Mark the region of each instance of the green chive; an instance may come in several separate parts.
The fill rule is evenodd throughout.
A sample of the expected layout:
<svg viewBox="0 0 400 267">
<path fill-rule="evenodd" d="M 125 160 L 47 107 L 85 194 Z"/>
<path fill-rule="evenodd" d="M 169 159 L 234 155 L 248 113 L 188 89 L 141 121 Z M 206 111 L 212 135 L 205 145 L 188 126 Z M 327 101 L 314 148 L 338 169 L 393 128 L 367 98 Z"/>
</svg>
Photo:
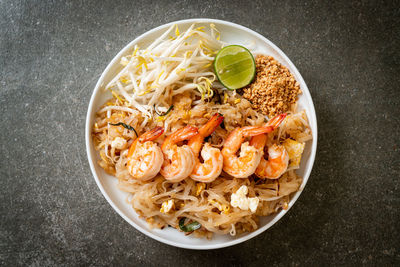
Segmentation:
<svg viewBox="0 0 400 267">
<path fill-rule="evenodd" d="M 114 123 L 109 123 L 110 125 L 115 126 L 122 126 L 127 129 L 133 131 L 134 131 L 134 132 L 138 138 L 138 135 L 135 129 L 131 126 L 121 122 L 117 123 L 113 124 Z"/>
<path fill-rule="evenodd" d="M 159 116 L 164 116 L 168 114 L 173 108 L 175 106 L 171 105 L 168 110 L 164 113 L 159 114 L 156 109 L 155 107 L 155 103 L 153 106 L 155 113 Z"/>
<path fill-rule="evenodd" d="M 186 218 L 184 217 L 179 220 L 179 226 L 182 231 L 187 232 L 192 232 L 200 228 L 201 226 L 201 224 L 196 221 L 193 222 L 186 225 L 185 226 L 185 222 Z"/>
</svg>

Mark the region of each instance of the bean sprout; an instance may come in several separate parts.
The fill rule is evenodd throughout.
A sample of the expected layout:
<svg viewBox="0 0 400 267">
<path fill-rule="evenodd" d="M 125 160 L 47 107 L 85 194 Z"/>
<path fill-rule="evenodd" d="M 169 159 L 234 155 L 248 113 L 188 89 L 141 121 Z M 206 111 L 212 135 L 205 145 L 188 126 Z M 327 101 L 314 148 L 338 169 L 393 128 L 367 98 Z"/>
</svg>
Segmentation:
<svg viewBox="0 0 400 267">
<path fill-rule="evenodd" d="M 124 99 L 126 108 L 135 108 L 143 113 L 148 118 L 153 118 L 154 114 L 153 106 L 156 105 L 158 110 L 167 110 L 172 97 L 175 95 L 183 93 L 188 90 L 198 89 L 202 100 L 213 97 L 213 89 L 214 84 L 219 87 L 216 77 L 212 70 L 212 63 L 216 54 L 225 44 L 219 40 L 219 33 L 212 23 L 210 26 L 207 34 L 205 27 L 196 27 L 193 23 L 185 32 L 179 33 L 178 25 L 173 25 L 157 39 L 146 48 L 141 49 L 136 45 L 132 54 L 122 57 L 120 63 L 125 67 L 107 84 L 105 89 L 110 89 Z M 175 37 L 171 35 L 175 27 Z"/>
</svg>

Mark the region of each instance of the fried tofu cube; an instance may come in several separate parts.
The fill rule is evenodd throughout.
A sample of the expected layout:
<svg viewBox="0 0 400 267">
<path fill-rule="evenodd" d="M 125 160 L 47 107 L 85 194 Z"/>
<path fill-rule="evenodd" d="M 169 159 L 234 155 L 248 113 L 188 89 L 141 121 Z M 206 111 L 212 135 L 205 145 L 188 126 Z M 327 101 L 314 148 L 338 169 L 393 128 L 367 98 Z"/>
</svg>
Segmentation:
<svg viewBox="0 0 400 267">
<path fill-rule="evenodd" d="M 298 142 L 289 138 L 282 143 L 288 153 L 289 157 L 289 167 L 299 167 L 302 154 L 304 150 L 305 144 L 303 143 Z"/>
</svg>

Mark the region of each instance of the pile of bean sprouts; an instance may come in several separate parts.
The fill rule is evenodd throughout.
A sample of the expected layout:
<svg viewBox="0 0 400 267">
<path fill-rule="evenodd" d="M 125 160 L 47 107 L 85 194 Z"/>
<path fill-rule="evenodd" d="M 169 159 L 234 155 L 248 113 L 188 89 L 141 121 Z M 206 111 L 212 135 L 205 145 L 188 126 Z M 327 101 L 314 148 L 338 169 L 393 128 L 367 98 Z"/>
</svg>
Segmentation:
<svg viewBox="0 0 400 267">
<path fill-rule="evenodd" d="M 158 38 L 148 46 L 141 49 L 137 44 L 132 54 L 121 58 L 121 63 L 124 67 L 106 86 L 105 88 L 113 91 L 115 96 L 123 98 L 127 107 L 134 107 L 150 119 L 154 114 L 154 106 L 161 112 L 166 112 L 169 107 L 173 96 L 179 94 L 196 89 L 201 99 L 213 97 L 213 88 L 222 86 L 216 81 L 216 77 L 212 70 L 212 63 L 216 54 L 224 45 L 219 39 L 219 32 L 212 23 L 209 29 L 205 29 L 205 27 L 197 27 L 193 24 L 185 31 L 180 33 L 177 25 L 173 25 Z M 175 29 L 174 36 L 171 35 Z"/>
</svg>

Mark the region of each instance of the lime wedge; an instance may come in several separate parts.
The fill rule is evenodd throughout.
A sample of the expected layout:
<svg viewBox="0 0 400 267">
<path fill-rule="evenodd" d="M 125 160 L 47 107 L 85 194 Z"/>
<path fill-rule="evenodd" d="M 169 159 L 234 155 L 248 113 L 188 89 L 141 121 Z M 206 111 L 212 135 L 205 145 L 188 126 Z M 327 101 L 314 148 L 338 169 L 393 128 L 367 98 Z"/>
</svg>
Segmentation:
<svg viewBox="0 0 400 267">
<path fill-rule="evenodd" d="M 220 82 L 227 88 L 231 90 L 239 89 L 248 85 L 253 79 L 255 75 L 256 71 L 255 62 L 253 57 L 250 51 L 244 47 L 239 45 L 231 45 L 223 48 L 218 52 L 214 61 L 214 70 Z"/>
</svg>

